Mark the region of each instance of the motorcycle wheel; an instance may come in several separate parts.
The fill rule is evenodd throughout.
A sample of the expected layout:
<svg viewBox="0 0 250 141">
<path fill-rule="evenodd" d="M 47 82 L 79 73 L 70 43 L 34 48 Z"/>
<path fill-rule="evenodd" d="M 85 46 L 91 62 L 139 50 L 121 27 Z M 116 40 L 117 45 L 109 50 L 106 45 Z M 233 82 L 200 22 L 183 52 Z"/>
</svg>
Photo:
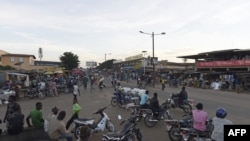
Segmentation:
<svg viewBox="0 0 250 141">
<path fill-rule="evenodd" d="M 107 138 L 103 137 L 102 140 L 103 141 L 109 141 Z"/>
<path fill-rule="evenodd" d="M 116 98 L 112 98 L 111 101 L 111 105 L 114 107 L 116 107 L 118 103 Z"/>
<path fill-rule="evenodd" d="M 138 122 L 140 122 L 141 121 L 143 117 L 141 116 L 137 116 L 135 121 Z"/>
<path fill-rule="evenodd" d="M 192 106 L 189 104 L 184 104 L 182 108 L 184 112 L 189 114 L 190 113 L 192 112 Z"/>
<path fill-rule="evenodd" d="M 45 97 L 43 93 L 42 92 L 38 93 L 39 100 L 40 99 L 44 99 Z"/>
<path fill-rule="evenodd" d="M 29 95 L 28 93 L 28 98 L 33 99 L 34 97 L 34 95 L 30 93 Z"/>
<path fill-rule="evenodd" d="M 126 138 L 128 139 L 125 141 L 135 141 L 135 135 L 131 133 L 129 133 Z"/>
<path fill-rule="evenodd" d="M 149 121 L 154 119 L 154 116 L 151 114 L 147 114 L 144 119 L 144 122 L 147 127 L 154 127 L 156 125 L 157 121 Z"/>
<path fill-rule="evenodd" d="M 125 103 L 121 100 L 117 102 L 119 108 L 123 108 L 123 103 Z"/>
<path fill-rule="evenodd" d="M 170 140 L 173 141 L 181 141 L 182 137 L 180 133 L 180 131 L 178 127 L 172 127 L 170 131 L 168 131 L 168 135 Z"/>
<path fill-rule="evenodd" d="M 74 131 L 75 138 L 78 139 L 80 136 L 80 131 L 82 126 L 80 125 L 76 125 Z"/>
<path fill-rule="evenodd" d="M 114 132 L 115 131 L 115 127 L 113 123 L 111 121 L 107 121 L 106 127 L 109 131 L 110 132 Z"/>
<path fill-rule="evenodd" d="M 138 141 L 144 141 L 143 136 L 140 130 L 141 129 L 137 129 L 136 136 Z"/>
</svg>

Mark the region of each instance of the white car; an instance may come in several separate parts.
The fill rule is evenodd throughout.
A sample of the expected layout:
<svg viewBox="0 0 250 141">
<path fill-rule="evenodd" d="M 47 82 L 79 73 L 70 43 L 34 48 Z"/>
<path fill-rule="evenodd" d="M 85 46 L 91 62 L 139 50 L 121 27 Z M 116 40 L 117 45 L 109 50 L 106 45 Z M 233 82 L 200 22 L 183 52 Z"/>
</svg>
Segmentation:
<svg viewBox="0 0 250 141">
<path fill-rule="evenodd" d="M 0 104 L 1 106 L 4 102 L 4 104 L 8 104 L 8 99 L 10 95 L 15 95 L 15 91 L 11 90 L 2 90 L 1 88 L 0 93 Z"/>
</svg>

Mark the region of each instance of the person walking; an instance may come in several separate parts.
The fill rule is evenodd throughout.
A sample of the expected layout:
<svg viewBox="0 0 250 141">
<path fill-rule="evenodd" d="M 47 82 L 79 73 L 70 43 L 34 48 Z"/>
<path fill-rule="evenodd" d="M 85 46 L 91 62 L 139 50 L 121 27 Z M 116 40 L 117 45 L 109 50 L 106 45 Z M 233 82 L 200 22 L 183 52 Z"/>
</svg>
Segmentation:
<svg viewBox="0 0 250 141">
<path fill-rule="evenodd" d="M 56 85 L 56 81 L 54 79 L 51 83 L 51 88 L 53 92 L 54 96 L 58 96 L 58 93 Z"/>
<path fill-rule="evenodd" d="M 73 88 L 73 92 L 74 100 L 75 98 L 77 102 L 77 95 L 81 96 L 80 95 L 80 90 L 78 84 L 77 86 L 77 82 L 74 82 Z"/>
<path fill-rule="evenodd" d="M 161 80 L 162 87 L 162 91 L 164 91 L 166 82 L 166 79 L 163 77 Z"/>
<path fill-rule="evenodd" d="M 92 92 L 96 89 L 94 88 L 95 80 L 93 76 L 92 76 L 90 80 L 90 91 Z"/>
<path fill-rule="evenodd" d="M 77 99 L 74 98 L 73 101 L 72 114 L 71 118 L 67 121 L 66 126 L 67 131 L 72 123 L 73 123 L 74 119 L 78 119 L 79 117 L 79 113 L 81 109 L 82 109 L 78 103 Z"/>
<path fill-rule="evenodd" d="M 83 83 L 84 89 L 87 89 L 87 84 L 89 79 L 88 78 L 86 74 L 85 74 L 83 78 Z"/>
</svg>

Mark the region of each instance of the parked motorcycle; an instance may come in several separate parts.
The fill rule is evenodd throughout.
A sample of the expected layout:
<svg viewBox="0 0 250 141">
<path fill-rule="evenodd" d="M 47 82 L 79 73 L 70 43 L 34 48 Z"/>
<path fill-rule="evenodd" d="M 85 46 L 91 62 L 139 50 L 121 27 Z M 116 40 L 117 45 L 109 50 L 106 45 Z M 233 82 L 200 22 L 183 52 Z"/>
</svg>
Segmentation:
<svg viewBox="0 0 250 141">
<path fill-rule="evenodd" d="M 109 132 L 114 132 L 115 130 L 114 124 L 111 121 L 109 117 L 104 111 L 104 110 L 108 108 L 106 107 L 100 109 L 94 113 L 92 114 L 95 115 L 99 114 L 101 115 L 100 119 L 95 122 L 94 118 L 83 118 L 75 119 L 74 122 L 74 134 L 77 139 L 79 138 L 80 134 L 80 130 L 82 126 L 87 126 L 91 129 L 91 133 L 97 133 L 102 132 L 106 129 L 108 129 Z"/>
<path fill-rule="evenodd" d="M 184 100 L 182 105 L 180 105 L 178 101 L 174 100 L 175 94 L 170 94 L 170 98 L 168 98 L 166 102 L 168 106 L 169 107 L 174 108 L 178 108 L 182 109 L 185 113 L 189 114 L 191 113 L 194 102 L 194 101 L 195 100 L 191 99 Z"/>
<path fill-rule="evenodd" d="M 37 98 L 41 99 L 45 98 L 45 96 L 39 88 L 38 87 L 36 88 L 28 88 L 26 91 L 26 95 L 25 96 L 30 98 L 31 99 L 35 97 L 39 97 Z"/>
<path fill-rule="evenodd" d="M 120 124 L 121 125 L 125 123 L 125 124 L 121 130 L 117 132 L 108 132 L 110 133 L 103 134 L 102 141 L 135 141 L 135 136 L 138 141 L 144 141 L 143 136 L 141 132 L 140 128 L 137 127 L 137 123 L 136 121 L 137 117 L 133 115 L 132 115 L 127 119 L 123 120 Z M 121 116 L 119 114 L 117 118 L 121 120 Z"/>
</svg>

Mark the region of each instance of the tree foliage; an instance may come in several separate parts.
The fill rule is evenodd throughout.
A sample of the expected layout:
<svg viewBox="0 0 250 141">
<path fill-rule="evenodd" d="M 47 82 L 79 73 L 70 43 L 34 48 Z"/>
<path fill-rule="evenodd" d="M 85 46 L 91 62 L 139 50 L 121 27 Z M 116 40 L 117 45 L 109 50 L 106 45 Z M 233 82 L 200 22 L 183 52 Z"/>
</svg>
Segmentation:
<svg viewBox="0 0 250 141">
<path fill-rule="evenodd" d="M 58 58 L 60 59 L 62 63 L 62 67 L 63 67 L 67 70 L 71 70 L 75 68 L 78 68 L 80 62 L 79 59 L 78 55 L 76 55 L 71 52 L 64 52 L 63 55 L 62 55 Z"/>
<path fill-rule="evenodd" d="M 0 70 L 15 70 L 15 68 L 10 66 L 9 65 L 5 66 L 0 65 Z"/>
</svg>

